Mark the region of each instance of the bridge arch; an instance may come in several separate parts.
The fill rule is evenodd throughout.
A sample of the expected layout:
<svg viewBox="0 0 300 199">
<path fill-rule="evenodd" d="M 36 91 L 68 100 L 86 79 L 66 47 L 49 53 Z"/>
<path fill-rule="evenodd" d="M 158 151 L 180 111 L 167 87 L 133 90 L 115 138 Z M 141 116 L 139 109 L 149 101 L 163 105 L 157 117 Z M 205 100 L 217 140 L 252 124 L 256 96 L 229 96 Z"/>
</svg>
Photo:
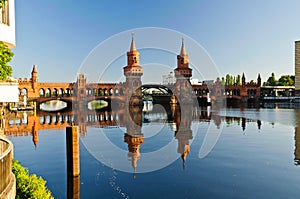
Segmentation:
<svg viewBox="0 0 300 199">
<path fill-rule="evenodd" d="M 21 95 L 26 96 L 28 96 L 28 92 L 27 88 L 23 88 L 21 91 Z"/>
<path fill-rule="evenodd" d="M 155 84 L 145 84 L 147 85 L 142 85 L 141 88 L 142 92 L 144 95 L 147 94 L 154 95 L 158 94 L 163 95 L 173 95 L 173 91 L 168 87 L 163 85 Z"/>
</svg>

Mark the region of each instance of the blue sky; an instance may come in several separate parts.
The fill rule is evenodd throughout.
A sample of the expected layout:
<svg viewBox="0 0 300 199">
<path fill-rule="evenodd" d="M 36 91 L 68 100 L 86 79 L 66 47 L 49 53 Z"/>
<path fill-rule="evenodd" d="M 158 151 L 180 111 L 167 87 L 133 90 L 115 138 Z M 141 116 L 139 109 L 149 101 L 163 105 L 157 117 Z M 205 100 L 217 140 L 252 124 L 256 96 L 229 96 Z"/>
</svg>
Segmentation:
<svg viewBox="0 0 300 199">
<path fill-rule="evenodd" d="M 12 63 L 14 77 L 29 77 L 33 65 L 37 64 L 40 82 L 65 82 L 74 81 L 81 65 L 92 50 L 102 42 L 114 35 L 134 28 L 151 27 L 160 27 L 174 30 L 188 36 L 196 41 L 206 50 L 220 72 L 224 76 L 228 73 L 234 75 L 245 73 L 247 80 L 256 79 L 259 72 L 264 82 L 274 71 L 277 78 L 284 74 L 294 74 L 294 41 L 300 39 L 300 0 L 242 0 L 214 0 L 198 1 L 194 0 L 186 1 L 181 0 L 163 1 L 159 0 L 145 1 L 140 0 L 120 1 L 105 0 L 101 1 L 95 0 L 86 1 L 70 0 L 16 0 L 16 36 L 17 46 L 12 50 L 15 54 Z M 169 56 L 164 60 L 164 56 L 159 56 L 157 62 L 166 64 L 166 60 L 170 66 L 176 66 L 176 55 L 172 61 Z M 114 71 L 122 76 L 122 69 L 126 64 L 126 57 L 118 59 L 115 63 L 121 65 Z M 138 35 L 136 34 L 136 45 L 139 49 Z M 141 54 L 141 63 L 146 63 Z M 188 44 L 185 48 L 190 55 Z M 181 44 L 178 40 L 178 53 Z M 130 43 L 130 34 L 128 40 L 128 50 Z M 145 60 L 150 55 L 144 55 Z M 161 74 L 157 73 L 157 77 L 161 77 Z M 194 75 L 199 79 L 204 78 Z"/>
</svg>

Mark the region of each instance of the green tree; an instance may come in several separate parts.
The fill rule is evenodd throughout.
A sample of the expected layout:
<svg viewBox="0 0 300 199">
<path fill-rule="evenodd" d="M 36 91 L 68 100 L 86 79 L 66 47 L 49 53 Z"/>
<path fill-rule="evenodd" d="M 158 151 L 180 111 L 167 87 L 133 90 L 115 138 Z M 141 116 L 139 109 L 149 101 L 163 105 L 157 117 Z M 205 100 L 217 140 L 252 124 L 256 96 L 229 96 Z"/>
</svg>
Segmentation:
<svg viewBox="0 0 300 199">
<path fill-rule="evenodd" d="M 269 86 L 276 86 L 276 80 L 275 75 L 273 72 L 269 78 L 268 77 L 267 84 Z"/>
<path fill-rule="evenodd" d="M 294 86 L 295 84 L 294 79 L 295 78 L 289 75 L 283 75 L 279 78 L 278 83 L 278 85 L 281 86 Z"/>
<path fill-rule="evenodd" d="M 0 9 L 1 9 L 7 0 L 0 0 Z"/>
<path fill-rule="evenodd" d="M 225 78 L 223 76 L 221 79 L 222 85 L 225 85 Z"/>
<path fill-rule="evenodd" d="M 234 83 L 234 79 L 232 75 L 227 74 L 225 78 L 225 85 L 233 85 Z"/>
<path fill-rule="evenodd" d="M 46 185 L 46 181 L 41 178 L 42 177 L 38 177 L 34 174 L 30 176 L 28 169 L 22 167 L 18 161 L 14 160 L 13 163 L 12 170 L 15 176 L 16 180 L 16 199 L 23 199 L 27 198 L 38 199 L 53 199 L 51 192 L 47 189 Z"/>
<path fill-rule="evenodd" d="M 7 76 L 11 76 L 12 74 L 12 68 L 8 64 L 11 60 L 14 54 L 11 51 L 3 42 L 0 42 L 0 80 L 6 80 Z"/>
<path fill-rule="evenodd" d="M 238 75 L 237 75 L 235 84 L 236 83 L 237 85 L 241 85 L 242 84 L 241 81 L 241 77 L 242 76 Z"/>
</svg>

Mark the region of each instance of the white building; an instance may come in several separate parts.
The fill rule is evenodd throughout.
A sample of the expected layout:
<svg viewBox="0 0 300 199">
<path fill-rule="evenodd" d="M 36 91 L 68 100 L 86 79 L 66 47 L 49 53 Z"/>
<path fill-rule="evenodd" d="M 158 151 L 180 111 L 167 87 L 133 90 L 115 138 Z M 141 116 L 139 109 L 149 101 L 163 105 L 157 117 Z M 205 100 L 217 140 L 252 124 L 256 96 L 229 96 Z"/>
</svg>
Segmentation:
<svg viewBox="0 0 300 199">
<path fill-rule="evenodd" d="M 3 41 L 10 49 L 14 48 L 16 44 L 15 33 L 15 1 L 13 0 L 8 0 L 3 6 L 1 10 L 0 8 L 0 41 Z"/>
<path fill-rule="evenodd" d="M 0 82 L 0 102 L 18 102 L 19 100 L 19 95 L 18 82 Z"/>
<path fill-rule="evenodd" d="M 0 10 L 0 41 L 3 41 L 10 49 L 14 48 L 16 44 L 15 37 L 15 4 L 14 0 L 8 0 L 3 6 Z M 10 79 L 9 81 L 5 82 L 0 82 L 0 103 L 7 102 L 18 102 L 18 97 L 19 93 L 18 84 L 17 82 Z"/>
<path fill-rule="evenodd" d="M 172 70 L 169 74 L 165 75 L 162 76 L 163 80 L 163 85 L 171 85 L 176 83 L 176 80 L 175 75 L 173 71 Z"/>
</svg>

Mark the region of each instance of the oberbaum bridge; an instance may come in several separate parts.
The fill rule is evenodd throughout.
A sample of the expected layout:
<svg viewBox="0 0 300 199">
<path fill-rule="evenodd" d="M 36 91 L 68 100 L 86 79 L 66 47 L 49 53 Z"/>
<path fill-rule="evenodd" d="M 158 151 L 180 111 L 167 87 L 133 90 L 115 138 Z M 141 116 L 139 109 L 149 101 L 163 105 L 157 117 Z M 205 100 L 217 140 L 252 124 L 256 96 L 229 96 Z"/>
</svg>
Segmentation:
<svg viewBox="0 0 300 199">
<path fill-rule="evenodd" d="M 29 80 L 25 79 L 19 79 L 19 87 L 20 93 L 25 90 L 25 93 L 29 101 L 35 101 L 38 105 L 45 102 L 53 100 L 59 100 L 67 102 L 68 106 L 75 107 L 75 109 L 59 113 L 53 112 L 44 112 L 41 110 L 35 115 L 27 115 L 27 118 L 23 115 L 7 115 L 5 134 L 9 136 L 15 136 L 32 135 L 32 140 L 35 147 L 37 147 L 39 140 L 39 130 L 48 129 L 63 129 L 73 123 L 77 125 L 81 137 L 85 137 L 88 126 L 105 128 L 122 127 L 126 127 L 126 133 L 124 133 L 124 140 L 128 145 L 128 156 L 135 171 L 140 154 L 140 147 L 144 140 L 144 136 L 141 129 L 145 118 L 143 114 L 161 114 L 159 118 L 167 117 L 168 121 L 172 121 L 172 129 L 175 138 L 178 142 L 177 151 L 181 156 L 184 166 L 186 158 L 190 151 L 189 141 L 193 138 L 193 133 L 191 127 L 192 121 L 212 121 L 218 128 L 222 120 L 235 120 L 240 123 L 243 131 L 246 129 L 246 122 L 254 122 L 249 119 L 243 118 L 233 118 L 222 116 L 203 110 L 197 111 L 193 110 L 192 104 L 195 103 L 203 104 L 207 103 L 207 98 L 210 97 L 213 103 L 217 104 L 219 100 L 223 101 L 228 100 L 247 102 L 251 101 L 255 102 L 259 100 L 261 93 L 261 79 L 259 74 L 256 83 L 246 83 L 244 74 L 242 77 L 242 85 L 223 86 L 218 78 L 213 84 L 191 85 L 189 80 L 192 76 L 192 70 L 189 66 L 188 56 L 185 50 L 183 40 L 179 56 L 177 54 L 177 66 L 175 70 L 176 83 L 172 85 L 142 85 L 141 78 L 144 69 L 139 64 L 139 53 L 136 49 L 133 36 L 130 49 L 127 53 L 127 65 L 123 68 L 126 81 L 122 83 L 87 83 L 84 74 L 79 74 L 75 83 L 42 83 L 38 82 L 37 68 L 34 66 Z M 152 93 L 153 103 L 168 104 L 170 110 L 165 109 L 166 115 L 162 115 L 161 106 L 153 106 L 153 110 L 148 113 L 142 112 L 140 106 L 134 106 L 143 104 L 143 95 L 147 95 L 146 91 L 153 88 L 160 90 L 160 94 Z M 87 103 L 94 100 L 104 100 L 114 106 L 113 100 L 118 104 L 129 104 L 128 108 L 119 108 L 113 111 L 101 111 L 97 112 L 87 109 Z M 294 159 L 296 164 L 300 166 L 300 136 L 299 129 L 295 127 L 295 144 Z M 300 66 L 300 41 L 297 52 L 299 55 L 295 62 Z M 257 119 L 257 129 L 261 128 L 261 121 Z M 132 119 L 128 117 L 130 115 Z"/>
<path fill-rule="evenodd" d="M 53 100 L 60 100 L 66 102 L 68 107 L 77 106 L 81 103 L 87 103 L 94 100 L 103 100 L 109 103 L 109 106 L 112 102 L 134 105 L 141 104 L 143 96 L 151 89 L 155 89 L 161 91 L 150 94 L 154 103 L 178 103 L 178 97 L 181 98 L 181 102 L 185 103 L 187 100 L 191 99 L 190 95 L 195 96 L 200 105 L 206 105 L 208 96 L 213 104 L 218 100 L 249 102 L 257 102 L 260 96 L 261 78 L 259 74 L 256 83 L 247 83 L 243 73 L 241 85 L 222 85 L 219 77 L 213 84 L 191 85 L 190 80 L 192 76 L 192 70 L 189 66 L 189 58 L 184 46 L 184 40 L 182 43 L 180 53 L 177 57 L 177 66 L 174 71 L 176 80 L 176 84 L 168 85 L 153 84 L 149 85 L 142 85 L 141 77 L 143 74 L 143 67 L 139 65 L 139 53 L 136 49 L 133 34 L 130 49 L 127 53 L 127 66 L 123 67 L 124 74 L 127 81 L 120 83 L 87 83 L 85 76 L 81 74 L 78 75 L 76 82 L 68 83 L 46 83 L 38 81 L 38 73 L 35 65 L 31 73 L 31 78 L 18 79 L 18 85 L 20 98 L 26 96 L 27 101 L 35 101 L 38 109 L 41 103 Z"/>
</svg>

